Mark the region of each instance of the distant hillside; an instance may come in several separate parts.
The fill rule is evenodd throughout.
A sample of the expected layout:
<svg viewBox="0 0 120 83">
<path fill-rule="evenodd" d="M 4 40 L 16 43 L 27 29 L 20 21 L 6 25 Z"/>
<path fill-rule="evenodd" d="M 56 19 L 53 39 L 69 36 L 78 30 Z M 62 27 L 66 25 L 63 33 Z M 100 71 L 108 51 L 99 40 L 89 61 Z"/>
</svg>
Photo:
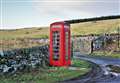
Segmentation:
<svg viewBox="0 0 120 83">
<path fill-rule="evenodd" d="M 108 20 L 96 21 L 87 22 L 79 23 L 71 24 L 71 27 L 72 35 L 83 35 L 92 34 L 96 34 L 111 33 L 115 33 L 116 32 L 118 27 L 120 27 L 120 19 L 110 19 L 112 20 Z"/>
<path fill-rule="evenodd" d="M 3 50 L 12 49 L 19 48 L 23 48 L 35 46 L 39 46 L 44 44 L 45 43 L 41 43 L 34 41 L 34 42 L 29 39 L 32 38 L 48 38 L 49 36 L 49 28 L 47 27 L 36 27 L 32 28 L 26 28 L 22 29 L 10 30 L 0 30 L 0 51 L 1 49 Z M 106 20 L 96 21 L 86 22 L 71 24 L 71 29 L 72 35 L 81 35 L 96 34 L 111 33 L 116 33 L 117 27 L 119 26 L 120 28 L 120 19 L 112 19 L 110 20 Z"/>
<path fill-rule="evenodd" d="M 47 38 L 49 34 L 49 28 L 47 27 L 48 28 L 44 27 L 43 27 L 41 28 L 30 28 L 26 29 L 28 28 L 14 30 L 0 30 L 0 39 L 8 39 L 21 38 Z"/>
<path fill-rule="evenodd" d="M 96 34 L 111 33 L 115 33 L 117 29 L 118 25 L 120 28 L 120 19 L 113 19 L 109 20 L 105 20 L 97 21 L 86 22 L 71 24 L 71 29 L 72 35 L 81 35 L 92 34 Z M 0 30 L 0 39 L 7 39 L 22 38 L 48 38 L 49 36 L 49 29 L 48 27 L 45 27 L 41 28 L 30 28 L 26 29 L 25 27 L 25 29 L 9 30 Z"/>
</svg>

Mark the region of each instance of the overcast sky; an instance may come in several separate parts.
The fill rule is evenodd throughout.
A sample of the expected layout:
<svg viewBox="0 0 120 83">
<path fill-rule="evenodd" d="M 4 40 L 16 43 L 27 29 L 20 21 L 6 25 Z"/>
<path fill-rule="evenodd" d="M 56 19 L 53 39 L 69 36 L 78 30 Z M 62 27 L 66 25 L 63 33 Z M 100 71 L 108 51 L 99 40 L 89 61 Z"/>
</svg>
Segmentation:
<svg viewBox="0 0 120 83">
<path fill-rule="evenodd" d="M 23 28 L 30 27 L 45 26 L 49 26 L 50 23 L 58 21 L 73 19 L 77 19 L 93 17 L 103 16 L 112 15 L 120 15 L 120 0 L 0 0 L 0 28 L 3 29 L 10 29 Z"/>
</svg>

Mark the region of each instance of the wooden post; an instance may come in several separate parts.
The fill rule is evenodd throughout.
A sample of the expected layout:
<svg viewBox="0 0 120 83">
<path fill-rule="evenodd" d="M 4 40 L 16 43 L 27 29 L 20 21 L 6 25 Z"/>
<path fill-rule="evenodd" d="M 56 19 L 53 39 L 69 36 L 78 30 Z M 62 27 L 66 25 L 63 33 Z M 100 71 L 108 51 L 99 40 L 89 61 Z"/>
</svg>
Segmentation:
<svg viewBox="0 0 120 83">
<path fill-rule="evenodd" d="M 93 40 L 91 40 L 91 53 L 93 53 Z"/>
</svg>

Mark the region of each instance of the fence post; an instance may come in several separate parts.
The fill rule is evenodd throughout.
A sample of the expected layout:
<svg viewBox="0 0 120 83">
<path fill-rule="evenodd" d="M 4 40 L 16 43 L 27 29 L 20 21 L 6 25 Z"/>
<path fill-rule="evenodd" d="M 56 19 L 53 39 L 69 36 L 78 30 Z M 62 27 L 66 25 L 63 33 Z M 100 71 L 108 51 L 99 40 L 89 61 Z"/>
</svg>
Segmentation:
<svg viewBox="0 0 120 83">
<path fill-rule="evenodd" d="M 93 40 L 91 40 L 91 53 L 93 53 Z"/>
</svg>

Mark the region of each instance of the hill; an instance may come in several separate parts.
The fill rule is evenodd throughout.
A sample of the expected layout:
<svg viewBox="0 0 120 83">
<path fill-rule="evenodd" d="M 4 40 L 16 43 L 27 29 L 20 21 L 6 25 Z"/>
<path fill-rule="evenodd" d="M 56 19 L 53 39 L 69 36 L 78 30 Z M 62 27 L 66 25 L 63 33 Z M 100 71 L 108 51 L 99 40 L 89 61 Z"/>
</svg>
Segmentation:
<svg viewBox="0 0 120 83">
<path fill-rule="evenodd" d="M 71 27 L 72 35 L 83 35 L 92 34 L 96 34 L 111 33 L 116 33 L 118 27 L 120 27 L 120 19 L 113 19 L 109 20 L 105 20 L 99 21 L 94 21 L 81 23 L 71 24 Z"/>
<path fill-rule="evenodd" d="M 41 43 L 36 41 L 32 41 L 29 39 L 34 38 L 48 38 L 49 36 L 49 28 L 47 27 L 35 27 L 33 28 L 26 28 L 22 29 L 10 30 L 0 30 L 0 49 L 5 49 L 3 50 L 11 49 L 20 48 L 24 48 L 28 47 L 37 46 L 42 44 L 42 45 L 46 43 Z M 116 33 L 117 31 L 118 25 L 120 28 L 120 19 L 113 19 L 109 20 L 105 20 L 97 21 L 86 22 L 71 24 L 71 28 L 72 36 L 75 35 L 81 35 L 96 34 L 111 33 Z"/>
<path fill-rule="evenodd" d="M 71 29 L 72 35 L 82 35 L 91 34 L 95 34 L 110 33 L 115 33 L 117 31 L 118 25 L 120 28 L 120 19 L 113 19 L 109 20 L 95 21 L 87 22 L 79 23 L 71 24 Z M 0 40 L 7 39 L 7 40 L 9 39 L 24 38 L 48 38 L 49 36 L 49 28 L 47 27 L 40 27 L 36 28 L 30 28 L 26 29 L 28 28 L 23 29 L 11 30 L 0 30 Z"/>
<path fill-rule="evenodd" d="M 3 39 L 9 40 L 10 39 L 23 38 L 44 38 L 48 37 L 49 33 L 49 28 L 44 27 L 40 28 L 42 27 L 36 27 L 34 28 L 27 28 L 29 29 L 25 28 L 23 29 L 9 30 L 0 30 L 0 39 L 4 40 Z"/>
</svg>

